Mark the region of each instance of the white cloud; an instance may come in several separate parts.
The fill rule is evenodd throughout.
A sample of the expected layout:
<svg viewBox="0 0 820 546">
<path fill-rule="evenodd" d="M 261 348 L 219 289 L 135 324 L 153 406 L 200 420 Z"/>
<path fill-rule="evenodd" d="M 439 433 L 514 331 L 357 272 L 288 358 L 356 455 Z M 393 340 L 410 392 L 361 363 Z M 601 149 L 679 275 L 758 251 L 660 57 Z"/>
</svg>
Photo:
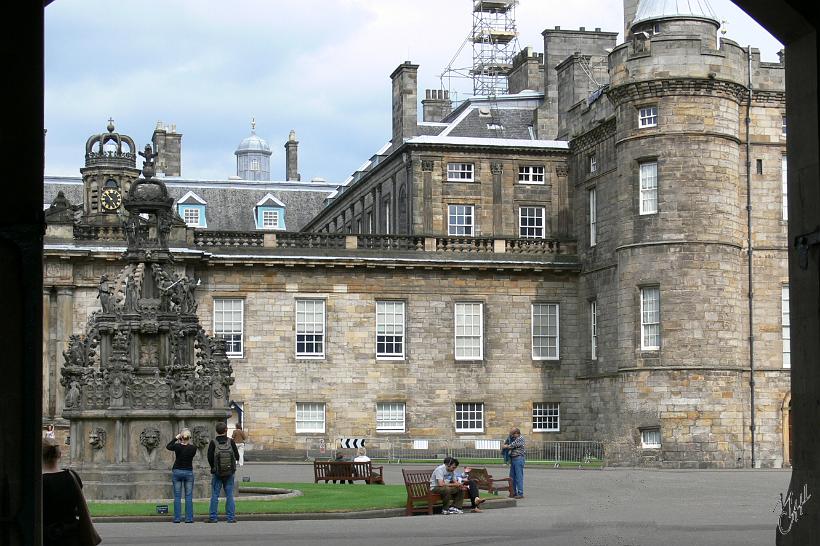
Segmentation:
<svg viewBox="0 0 820 546">
<path fill-rule="evenodd" d="M 281 148 L 290 130 L 295 129 L 300 141 L 300 171 L 305 179 L 317 176 L 340 182 L 390 138 L 390 72 L 406 59 L 420 64 L 419 91 L 440 86 L 439 76 L 466 37 L 472 23 L 471 0 L 303 0 L 294 3 L 281 0 L 148 0 L 135 4 L 90 0 L 61 0 L 46 7 L 46 172 L 50 174 L 78 174 L 83 160 L 83 144 L 89 135 L 103 131 L 109 116 L 114 117 L 118 130 L 131 135 L 138 144 L 148 142 L 157 120 L 175 124 L 183 136 L 183 172 L 184 176 L 225 178 L 235 172 L 234 148 L 249 133 L 251 116 L 257 119 L 257 133 L 268 140 L 273 150 L 272 176 L 279 179 L 285 171 Z M 543 51 L 541 31 L 555 26 L 623 31 L 622 3 L 617 0 L 521 0 L 516 11 L 520 45 Z M 716 13 L 728 20 L 729 38 L 761 47 L 765 60 L 775 60 L 776 42 L 758 29 L 728 0 L 711 0 Z M 470 47 L 463 50 L 463 63 L 470 64 Z"/>
</svg>

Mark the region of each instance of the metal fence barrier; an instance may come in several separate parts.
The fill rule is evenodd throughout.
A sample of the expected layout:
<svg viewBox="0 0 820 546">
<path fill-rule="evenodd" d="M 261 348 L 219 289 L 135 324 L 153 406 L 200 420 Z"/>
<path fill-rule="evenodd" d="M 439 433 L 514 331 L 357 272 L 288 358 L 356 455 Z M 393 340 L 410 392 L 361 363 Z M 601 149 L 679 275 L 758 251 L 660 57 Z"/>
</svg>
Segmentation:
<svg viewBox="0 0 820 546">
<path fill-rule="evenodd" d="M 453 438 L 418 439 L 379 437 L 377 438 L 363 438 L 368 456 L 372 459 L 398 463 L 409 461 L 438 462 L 447 456 L 463 459 L 474 459 L 483 460 L 490 464 L 503 464 L 501 449 L 502 439 L 475 439 Z M 604 462 L 604 444 L 599 441 L 545 441 L 541 442 L 527 442 L 526 449 L 527 461 L 553 463 L 557 466 L 563 463 L 591 464 Z M 339 439 L 330 439 L 323 437 L 305 437 L 305 460 L 310 461 L 323 458 L 334 458 L 340 448 Z M 342 449 L 346 457 L 354 457 L 356 449 Z"/>
</svg>

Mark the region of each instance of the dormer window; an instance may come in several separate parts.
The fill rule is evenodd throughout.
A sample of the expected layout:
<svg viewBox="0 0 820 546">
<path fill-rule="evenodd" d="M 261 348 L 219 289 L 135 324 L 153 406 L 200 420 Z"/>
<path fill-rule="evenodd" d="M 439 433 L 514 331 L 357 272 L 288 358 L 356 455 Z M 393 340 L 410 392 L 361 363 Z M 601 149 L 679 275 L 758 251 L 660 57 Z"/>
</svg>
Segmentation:
<svg viewBox="0 0 820 546">
<path fill-rule="evenodd" d="M 185 222 L 188 227 L 203 228 L 207 227 L 206 212 L 207 202 L 193 192 L 189 192 L 177 201 L 177 211 L 179 215 Z"/>
<path fill-rule="evenodd" d="M 200 220 L 201 216 L 199 208 L 187 207 L 183 207 L 181 216 L 187 225 L 196 227 L 200 225 Z"/>
<path fill-rule="evenodd" d="M 263 209 L 260 211 L 261 215 L 261 221 L 263 229 L 275 229 L 279 227 L 280 214 L 278 209 Z"/>
<path fill-rule="evenodd" d="M 271 194 L 267 194 L 264 198 L 257 203 L 254 210 L 255 218 L 255 222 L 257 229 L 272 230 L 285 230 L 285 205 Z"/>
</svg>

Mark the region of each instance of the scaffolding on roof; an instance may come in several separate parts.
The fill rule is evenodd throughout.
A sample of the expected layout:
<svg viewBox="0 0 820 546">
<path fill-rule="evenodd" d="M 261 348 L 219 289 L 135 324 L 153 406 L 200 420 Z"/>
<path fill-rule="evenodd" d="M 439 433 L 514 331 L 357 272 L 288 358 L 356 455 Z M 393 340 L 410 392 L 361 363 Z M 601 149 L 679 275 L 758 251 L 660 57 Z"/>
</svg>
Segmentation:
<svg viewBox="0 0 820 546">
<path fill-rule="evenodd" d="M 474 96 L 494 96 L 506 94 L 508 90 L 507 77 L 512 67 L 513 59 L 519 50 L 518 35 L 515 19 L 515 9 L 518 0 L 470 0 L 472 12 L 472 29 L 446 68 L 441 75 L 442 87 L 450 90 L 451 97 L 457 94 L 451 88 L 451 78 L 468 78 L 472 80 L 472 91 Z M 455 66 L 467 44 L 472 44 L 472 64 L 468 67 L 459 67 Z M 449 84 L 444 86 L 446 78 Z"/>
</svg>

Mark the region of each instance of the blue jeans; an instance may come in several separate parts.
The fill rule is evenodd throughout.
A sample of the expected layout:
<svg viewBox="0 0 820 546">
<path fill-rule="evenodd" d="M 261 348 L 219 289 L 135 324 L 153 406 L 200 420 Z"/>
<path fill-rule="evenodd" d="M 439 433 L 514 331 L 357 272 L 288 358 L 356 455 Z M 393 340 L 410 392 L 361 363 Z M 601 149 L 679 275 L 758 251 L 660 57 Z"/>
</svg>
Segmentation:
<svg viewBox="0 0 820 546">
<path fill-rule="evenodd" d="M 523 496 L 524 476 L 524 470 L 525 456 L 511 457 L 510 470 L 509 475 L 512 481 L 515 496 Z"/>
<path fill-rule="evenodd" d="M 217 521 L 218 500 L 221 490 L 224 488 L 226 500 L 226 515 L 228 521 L 235 521 L 234 479 L 234 474 L 228 477 L 222 478 L 216 474 L 212 474 L 212 483 L 209 516 L 211 521 Z"/>
<path fill-rule="evenodd" d="M 185 521 L 189 522 L 193 521 L 193 498 L 194 475 L 193 470 L 181 469 L 172 469 L 172 480 L 174 495 L 174 507 L 173 522 L 180 522 L 182 517 L 181 510 L 181 499 L 183 487 L 185 494 L 185 506 L 186 510 L 185 517 Z"/>
</svg>

